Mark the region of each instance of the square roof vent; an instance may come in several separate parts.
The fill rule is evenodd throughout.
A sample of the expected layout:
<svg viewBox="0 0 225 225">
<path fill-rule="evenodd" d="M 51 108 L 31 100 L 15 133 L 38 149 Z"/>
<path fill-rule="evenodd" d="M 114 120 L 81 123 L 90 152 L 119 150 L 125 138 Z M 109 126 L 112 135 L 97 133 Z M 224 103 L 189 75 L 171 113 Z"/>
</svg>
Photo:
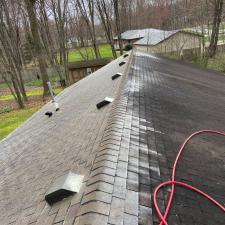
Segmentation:
<svg viewBox="0 0 225 225">
<path fill-rule="evenodd" d="M 55 179 L 55 180 L 51 185 L 45 196 L 45 200 L 51 205 L 75 193 L 79 192 L 80 189 L 83 181 L 84 176 L 78 175 L 71 172 L 70 172 L 66 174 Z"/>
<path fill-rule="evenodd" d="M 119 66 L 121 66 L 125 64 L 126 62 L 127 61 L 123 61 L 119 63 Z"/>
<path fill-rule="evenodd" d="M 113 102 L 114 99 L 109 97 L 106 97 L 103 101 L 99 102 L 96 106 L 98 110 L 99 109 L 107 105 L 112 102 Z"/>
<path fill-rule="evenodd" d="M 116 73 L 116 74 L 112 76 L 112 80 L 114 80 L 123 75 L 121 74 L 123 73 Z"/>
</svg>

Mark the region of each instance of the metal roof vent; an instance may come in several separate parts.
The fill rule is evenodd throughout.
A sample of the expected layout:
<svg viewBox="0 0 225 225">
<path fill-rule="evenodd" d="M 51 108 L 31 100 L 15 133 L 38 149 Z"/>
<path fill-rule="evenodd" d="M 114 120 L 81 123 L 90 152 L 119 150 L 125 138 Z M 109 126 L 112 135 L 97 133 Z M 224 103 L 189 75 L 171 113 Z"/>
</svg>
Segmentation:
<svg viewBox="0 0 225 225">
<path fill-rule="evenodd" d="M 125 54 L 123 57 L 125 58 L 129 56 L 129 54 Z"/>
<path fill-rule="evenodd" d="M 112 102 L 113 102 L 114 99 L 112 98 L 106 97 L 103 101 L 99 102 L 96 106 L 98 110 L 99 109 L 107 105 Z"/>
<path fill-rule="evenodd" d="M 119 63 L 119 66 L 121 66 L 125 64 L 126 62 L 127 61 L 123 61 Z"/>
<path fill-rule="evenodd" d="M 112 76 L 112 80 L 114 80 L 123 75 L 121 74 L 123 73 L 116 73 L 116 74 Z"/>
<path fill-rule="evenodd" d="M 78 175 L 71 172 L 57 178 L 56 179 L 52 184 L 45 196 L 45 200 L 51 205 L 75 193 L 79 192 L 79 191 L 81 187 L 84 176 Z"/>
</svg>

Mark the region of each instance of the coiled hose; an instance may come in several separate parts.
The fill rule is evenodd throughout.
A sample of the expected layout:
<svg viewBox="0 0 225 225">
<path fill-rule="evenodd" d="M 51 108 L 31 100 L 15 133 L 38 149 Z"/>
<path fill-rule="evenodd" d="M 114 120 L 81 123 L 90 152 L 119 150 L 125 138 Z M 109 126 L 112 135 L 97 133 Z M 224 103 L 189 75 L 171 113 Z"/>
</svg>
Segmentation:
<svg viewBox="0 0 225 225">
<path fill-rule="evenodd" d="M 225 136 L 225 133 L 216 131 L 214 130 L 201 130 L 190 135 L 183 143 L 180 148 L 175 160 L 173 167 L 171 180 L 163 182 L 157 186 L 154 192 L 154 205 L 160 219 L 161 220 L 160 225 L 168 225 L 167 219 L 169 211 L 170 211 L 173 199 L 174 198 L 175 188 L 176 185 L 182 186 L 192 190 L 203 196 L 213 203 L 218 207 L 225 213 L 225 207 L 217 201 L 212 197 L 204 192 L 195 187 L 183 182 L 177 181 L 175 180 L 176 174 L 176 170 L 178 162 L 183 151 L 188 142 L 195 136 L 199 135 L 203 133 L 211 133 L 223 136 Z M 157 195 L 159 191 L 162 187 L 167 186 L 167 185 L 171 185 L 172 189 L 169 198 L 164 214 L 163 215 L 157 203 Z"/>
</svg>

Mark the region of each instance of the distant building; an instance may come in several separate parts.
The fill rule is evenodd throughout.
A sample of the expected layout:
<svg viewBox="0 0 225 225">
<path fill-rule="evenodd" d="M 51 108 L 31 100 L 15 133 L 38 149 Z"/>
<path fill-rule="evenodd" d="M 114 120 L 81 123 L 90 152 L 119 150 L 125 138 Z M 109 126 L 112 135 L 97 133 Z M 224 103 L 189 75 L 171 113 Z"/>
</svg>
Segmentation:
<svg viewBox="0 0 225 225">
<path fill-rule="evenodd" d="M 68 69 L 69 67 L 69 80 L 70 84 L 73 84 L 99 69 L 107 64 L 112 60 L 108 58 L 103 58 L 105 59 L 97 59 L 85 61 L 79 61 L 74 63 L 70 63 Z"/>
<path fill-rule="evenodd" d="M 133 30 L 127 31 L 121 34 L 122 35 L 123 47 L 127 45 L 132 45 L 136 49 L 146 52 L 153 53 L 176 53 L 182 56 L 186 50 L 200 51 L 201 47 L 201 36 L 197 34 L 191 32 L 178 30 L 170 31 L 166 31 L 155 29 L 143 29 L 141 30 Z M 118 41 L 118 37 L 114 37 L 116 47 L 117 49 L 119 44 Z"/>
</svg>

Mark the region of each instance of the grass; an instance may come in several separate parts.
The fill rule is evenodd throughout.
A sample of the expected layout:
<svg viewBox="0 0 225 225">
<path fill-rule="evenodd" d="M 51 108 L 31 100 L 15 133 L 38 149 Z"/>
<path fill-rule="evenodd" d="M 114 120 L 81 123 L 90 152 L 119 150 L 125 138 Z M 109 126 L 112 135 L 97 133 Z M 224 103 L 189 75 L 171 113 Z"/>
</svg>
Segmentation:
<svg viewBox="0 0 225 225">
<path fill-rule="evenodd" d="M 94 51 L 92 47 L 89 47 L 85 48 L 80 48 L 80 50 L 73 50 L 69 51 L 68 57 L 68 61 L 70 62 L 81 61 L 85 59 L 81 56 L 83 55 L 89 59 L 94 59 L 95 57 Z M 99 48 L 100 54 L 102 58 L 111 58 L 113 57 L 112 52 L 110 45 L 106 44 L 104 45 L 100 45 Z"/>
<path fill-rule="evenodd" d="M 18 110 L 6 113 L 0 114 L 0 122 L 1 120 L 0 127 L 0 140 L 1 140 L 14 130 L 25 121 L 34 113 L 41 107 L 35 107 L 27 109 L 19 110 Z"/>
<path fill-rule="evenodd" d="M 212 70 L 221 72 L 225 74 L 225 52 L 218 52 L 213 58 L 209 58 L 207 64 L 207 69 L 211 69 Z M 206 59 L 202 59 L 202 57 L 200 56 L 195 56 L 191 59 L 184 59 L 184 61 L 186 61 L 188 63 L 196 64 L 204 68 L 205 68 L 206 64 Z M 180 58 L 175 55 L 167 55 L 167 57 L 174 59 L 180 60 L 178 59 Z"/>
<path fill-rule="evenodd" d="M 208 63 L 207 68 L 211 69 L 225 73 L 225 63 L 224 65 L 225 59 L 225 53 L 221 52 L 219 53 L 218 53 L 212 58 L 208 60 Z"/>
<path fill-rule="evenodd" d="M 223 34 L 219 34 L 218 39 L 218 41 L 225 41 L 225 35 Z M 210 36 L 206 35 L 204 36 L 205 42 L 210 42 L 211 38 Z"/>
<path fill-rule="evenodd" d="M 37 89 L 35 89 L 27 92 L 27 96 L 30 97 L 35 96 L 39 96 L 43 94 L 43 89 L 41 88 Z M 0 96 L 0 101 L 5 101 L 14 99 L 12 95 L 2 95 L 4 96 Z M 55 94 L 56 94 L 60 93 L 62 89 L 60 88 L 53 88 Z"/>
<path fill-rule="evenodd" d="M 29 86 L 27 87 L 31 86 L 42 87 L 42 80 L 40 79 L 32 79 L 34 80 L 24 81 L 25 86 Z M 58 82 L 59 82 L 60 78 L 59 80 L 59 76 L 55 75 L 51 75 L 50 77 L 49 75 L 49 80 L 50 80 L 52 84 Z M 0 83 L 0 89 L 7 88 L 9 87 L 4 83 Z"/>
<path fill-rule="evenodd" d="M 32 79 L 34 80 L 26 81 L 25 82 L 25 86 L 31 86 L 42 87 L 42 80 L 40 79 Z M 56 82 L 59 82 L 59 76 L 53 75 L 48 77 L 50 78 L 49 79 L 52 84 Z"/>
</svg>

